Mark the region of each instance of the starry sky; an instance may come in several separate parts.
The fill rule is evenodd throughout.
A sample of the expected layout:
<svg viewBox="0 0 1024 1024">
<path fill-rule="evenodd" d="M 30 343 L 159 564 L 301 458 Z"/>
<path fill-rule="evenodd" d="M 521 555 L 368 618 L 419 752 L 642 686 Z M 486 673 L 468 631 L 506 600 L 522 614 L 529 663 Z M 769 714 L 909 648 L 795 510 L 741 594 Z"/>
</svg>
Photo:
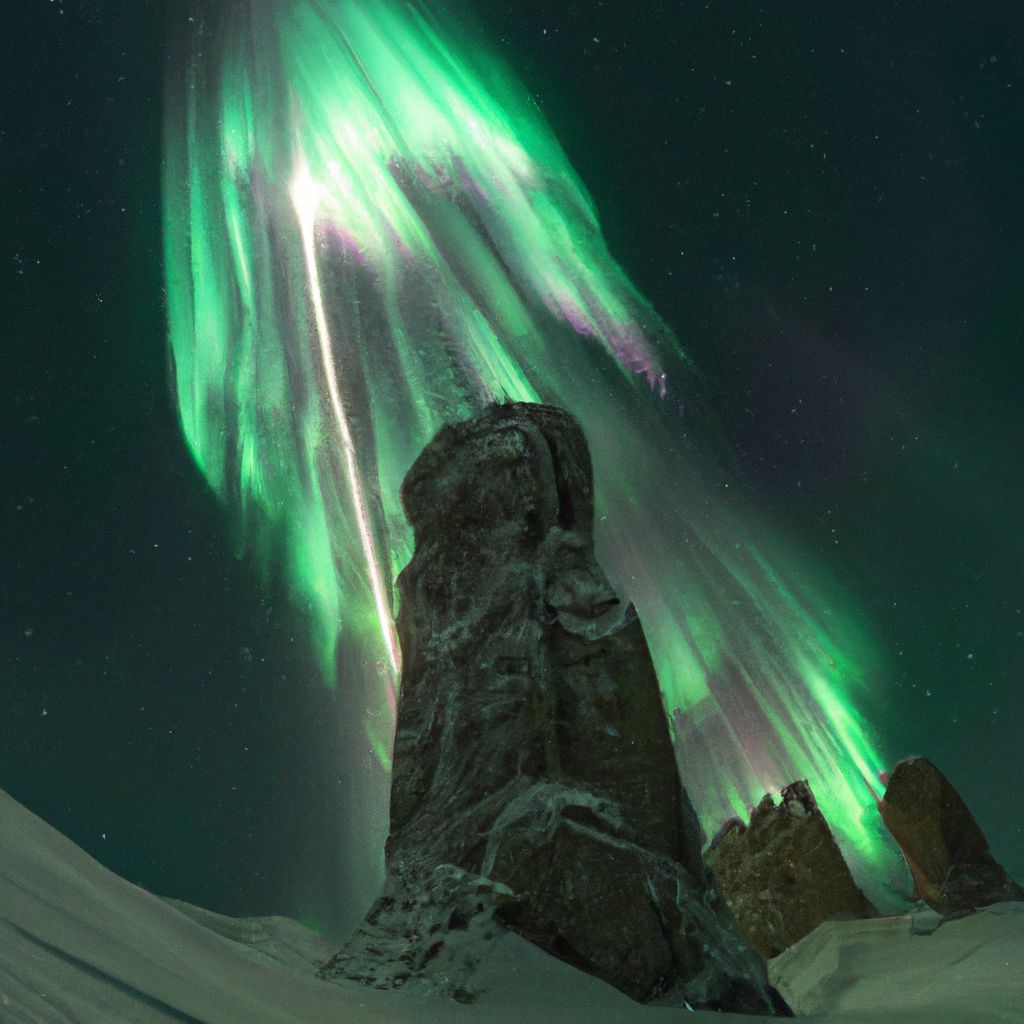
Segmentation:
<svg viewBox="0 0 1024 1024">
<path fill-rule="evenodd" d="M 844 4 L 491 0 L 474 4 L 475 17 L 530 88 L 595 199 L 612 249 L 691 353 L 726 446 L 734 488 L 808 553 L 863 612 L 890 664 L 867 711 L 890 758 L 923 753 L 951 775 L 1009 869 L 1024 876 L 1019 750 L 1024 742 L 1024 533 L 1024 253 L 1024 204 L 1018 182 L 1024 157 L 1024 27 L 1016 3 L 872 0 Z M 0 294 L 4 310 L 0 392 L 0 670 L 6 709 L 0 720 L 0 785 L 129 880 L 229 913 L 303 912 L 322 895 L 313 871 L 305 895 L 284 897 L 279 881 L 300 854 L 306 864 L 330 856 L 331 836 L 297 836 L 296 805 L 331 801 L 331 770 L 315 737 L 325 719 L 313 655 L 278 583 L 233 554 L 231 532 L 179 441 L 168 380 L 160 233 L 161 86 L 166 61 L 162 6 L 142 0 L 23 0 L 2 43 Z"/>
</svg>

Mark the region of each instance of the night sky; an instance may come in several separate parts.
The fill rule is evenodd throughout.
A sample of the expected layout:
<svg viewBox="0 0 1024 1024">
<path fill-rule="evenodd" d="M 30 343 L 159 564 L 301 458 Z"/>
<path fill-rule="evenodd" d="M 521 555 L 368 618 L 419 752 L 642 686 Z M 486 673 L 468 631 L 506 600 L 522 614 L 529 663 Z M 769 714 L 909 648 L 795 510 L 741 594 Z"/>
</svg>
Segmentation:
<svg viewBox="0 0 1024 1024">
<path fill-rule="evenodd" d="M 1021 751 L 1024 747 L 1024 249 L 1024 24 L 1018 3 L 873 0 L 839 3 L 485 2 L 474 5 L 483 27 L 527 83 L 595 198 L 612 250 L 689 350 L 731 453 L 730 480 L 765 520 L 781 526 L 869 621 L 890 664 L 866 710 L 890 759 L 916 753 L 931 757 L 961 790 L 1007 868 L 1024 877 Z M 316 879 L 300 897 L 279 882 L 292 868 L 330 857 L 330 836 L 297 836 L 295 808 L 331 800 L 331 766 L 322 762 L 323 693 L 303 628 L 275 582 L 235 555 L 233 533 L 179 440 L 168 378 L 161 255 L 160 190 L 161 88 L 165 65 L 162 6 L 138 0 L 21 0 L 5 13 L 0 124 L 2 355 L 0 382 L 0 687 L 0 785 L 112 869 L 149 888 L 229 913 L 317 913 Z"/>
</svg>

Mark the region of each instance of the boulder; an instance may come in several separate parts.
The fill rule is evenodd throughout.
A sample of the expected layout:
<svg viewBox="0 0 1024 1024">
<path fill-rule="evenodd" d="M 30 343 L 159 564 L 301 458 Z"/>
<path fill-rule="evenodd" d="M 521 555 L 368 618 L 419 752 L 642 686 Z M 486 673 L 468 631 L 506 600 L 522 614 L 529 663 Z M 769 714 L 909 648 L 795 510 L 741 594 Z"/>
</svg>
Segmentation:
<svg viewBox="0 0 1024 1024">
<path fill-rule="evenodd" d="M 884 797 L 879 806 L 883 820 L 902 850 L 913 877 L 917 897 L 943 915 L 963 914 L 999 902 L 1024 900 L 1024 889 L 1012 880 L 991 854 L 987 840 L 962 798 L 943 773 L 925 758 L 913 757 L 900 762 L 890 775 Z"/>
<path fill-rule="evenodd" d="M 371 911 L 373 940 L 357 936 L 358 956 L 327 970 L 367 974 L 365 950 L 391 948 L 379 931 L 419 936 L 450 918 L 436 884 L 439 871 L 459 893 L 476 892 L 473 929 L 491 933 L 495 921 L 641 1001 L 660 1000 L 732 1010 L 763 1011 L 775 1006 L 760 959 L 744 944 L 726 909 L 707 886 L 697 816 L 680 782 L 658 683 L 640 622 L 631 606 L 622 605 L 593 554 L 593 485 L 589 452 L 579 425 L 561 409 L 510 403 L 441 430 L 410 469 L 400 493 L 415 536 L 415 555 L 398 579 L 403 667 L 393 762 L 391 829 L 386 848 L 389 902 Z M 429 921 L 417 894 L 433 886 Z M 424 965 L 418 944 L 406 960 Z M 464 977 L 459 991 L 473 991 L 472 977 Z"/>
<path fill-rule="evenodd" d="M 748 943 L 768 958 L 776 956 L 829 919 L 873 917 L 877 912 L 855 883 L 828 824 L 822 814 L 806 781 L 797 781 L 782 790 L 778 804 L 767 794 L 752 814 L 748 826 L 736 818 L 726 824 L 714 841 L 707 859 L 723 895 Z"/>
</svg>

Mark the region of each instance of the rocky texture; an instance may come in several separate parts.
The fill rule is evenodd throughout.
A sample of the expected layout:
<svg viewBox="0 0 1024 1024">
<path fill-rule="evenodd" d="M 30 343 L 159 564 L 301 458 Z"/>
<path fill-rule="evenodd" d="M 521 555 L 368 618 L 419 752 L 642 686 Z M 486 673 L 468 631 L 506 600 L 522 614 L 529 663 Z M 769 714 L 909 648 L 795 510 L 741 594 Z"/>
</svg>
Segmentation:
<svg viewBox="0 0 1024 1024">
<path fill-rule="evenodd" d="M 917 896 L 940 913 L 946 915 L 964 913 L 998 902 L 1024 899 L 1024 889 L 1012 880 L 991 854 L 987 840 L 960 795 L 940 770 L 924 758 L 909 758 L 899 763 L 890 775 L 884 797 L 879 807 L 884 822 L 900 846 L 913 876 Z"/>
<path fill-rule="evenodd" d="M 777 806 L 770 795 L 766 795 L 753 813 L 748 826 L 733 818 L 715 839 L 708 860 L 723 895 L 748 943 L 768 958 L 776 956 L 829 919 L 873 917 L 876 911 L 857 886 L 806 781 L 798 781 L 783 789 Z"/>
<path fill-rule="evenodd" d="M 593 504 L 589 454 L 581 430 L 566 414 L 543 406 L 505 405 L 473 420 L 443 429 L 412 467 L 402 487 L 403 502 L 415 534 L 415 556 L 400 577 L 399 631 L 404 665 L 394 756 L 389 863 L 401 865 L 453 863 L 475 872 L 482 869 L 489 829 L 511 800 L 538 779 L 565 781 L 603 793 L 620 807 L 631 836 L 650 849 L 679 858 L 693 874 L 700 871 L 700 835 L 695 814 L 681 791 L 656 679 L 641 628 L 631 610 L 624 611 L 592 555 Z"/>
<path fill-rule="evenodd" d="M 641 999 L 755 1012 L 772 1004 L 762 965 L 737 934 L 726 909 L 707 888 L 697 816 L 680 784 L 656 677 L 640 623 L 619 601 L 593 556 L 593 485 L 587 444 L 576 422 L 556 408 L 514 404 L 494 407 L 473 420 L 444 428 L 413 465 L 402 487 L 402 500 L 415 534 L 415 555 L 400 577 L 399 629 L 404 666 L 394 754 L 388 891 L 348 950 L 328 968 L 327 975 L 395 980 L 393 969 L 368 966 L 368 958 L 391 963 L 398 948 L 402 971 L 424 972 L 424 950 L 441 963 L 465 937 L 464 893 L 480 888 L 471 927 L 509 926 L 551 953 Z M 464 972 L 457 989 L 472 994 L 472 978 Z"/>
<path fill-rule="evenodd" d="M 515 898 L 508 888 L 450 865 L 441 865 L 425 876 L 411 875 L 389 877 L 385 894 L 376 902 L 352 940 L 320 969 L 320 977 L 326 980 L 344 979 L 385 991 L 399 989 L 412 982 L 436 994 L 447 996 L 461 1003 L 473 1003 L 481 996 L 483 987 L 478 968 L 490 955 L 507 928 L 498 918 L 499 909 Z"/>
</svg>

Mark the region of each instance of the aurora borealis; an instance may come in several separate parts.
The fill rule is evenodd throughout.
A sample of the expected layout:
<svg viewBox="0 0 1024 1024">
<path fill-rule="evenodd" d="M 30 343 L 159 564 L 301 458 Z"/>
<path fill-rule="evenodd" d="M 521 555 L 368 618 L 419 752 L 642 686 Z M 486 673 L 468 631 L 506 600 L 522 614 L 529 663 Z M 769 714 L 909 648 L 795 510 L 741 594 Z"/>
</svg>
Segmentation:
<svg viewBox="0 0 1024 1024">
<path fill-rule="evenodd" d="M 1020 21 L 1014 5 L 933 0 L 877 0 L 868 18 L 859 6 L 806 6 L 782 19 L 761 3 L 632 6 L 604 0 L 480 0 L 471 5 L 489 49 L 514 68 L 592 196 L 609 249 L 681 340 L 695 371 L 681 378 L 715 415 L 707 449 L 728 450 L 721 472 L 701 466 L 711 505 L 729 505 L 783 577 L 828 598 L 830 631 L 860 608 L 871 644 L 843 644 L 866 681 L 850 698 L 879 736 L 887 765 L 908 753 L 928 756 L 956 783 L 1010 873 L 1024 876 L 1024 830 L 1016 771 L 1022 704 L 1024 533 L 1022 302 L 1019 168 L 1024 157 Z M 360 716 L 344 714 L 360 679 L 331 691 L 324 686 L 303 602 L 287 600 L 284 557 L 259 558 L 275 537 L 213 494 L 184 444 L 168 366 L 163 226 L 165 79 L 180 84 L 193 59 L 171 40 L 189 30 L 187 5 L 156 0 L 12 5 L 1 73 L 8 102 L 0 176 L 7 202 L 0 276 L 5 312 L 0 458 L 5 474 L 0 580 L 0 651 L 6 700 L 0 722 L 0 786 L 122 877 L 226 914 L 314 915 L 341 936 L 361 916 L 347 852 L 355 753 L 375 764 Z M 797 554 L 779 553 L 768 535 L 785 536 Z M 445 29 L 465 46 L 461 16 Z M 706 417 L 686 420 L 695 442 Z"/>
<path fill-rule="evenodd" d="M 164 189 L 170 335 L 182 426 L 190 449 L 211 486 L 241 519 L 243 537 L 279 560 L 306 610 L 326 685 L 336 687 L 339 716 L 358 716 L 380 768 L 364 774 L 367 816 L 382 807 L 398 659 L 391 618 L 392 582 L 409 555 L 409 538 L 396 497 L 405 469 L 441 424 L 496 400 L 543 401 L 566 407 L 581 420 L 593 449 L 597 485 L 599 558 L 642 616 L 681 748 L 684 776 L 708 831 L 794 778 L 807 776 L 854 861 L 877 863 L 884 853 L 874 827 L 872 787 L 884 764 L 863 713 L 879 662 L 868 634 L 816 578 L 816 570 L 724 490 L 709 447 L 712 429 L 693 370 L 679 344 L 606 249 L 593 201 L 517 79 L 473 37 L 444 29 L 421 4 L 297 1 L 283 4 L 240 3 L 217 15 L 197 5 L 190 26 L 188 73 L 169 88 Z"/>
</svg>

